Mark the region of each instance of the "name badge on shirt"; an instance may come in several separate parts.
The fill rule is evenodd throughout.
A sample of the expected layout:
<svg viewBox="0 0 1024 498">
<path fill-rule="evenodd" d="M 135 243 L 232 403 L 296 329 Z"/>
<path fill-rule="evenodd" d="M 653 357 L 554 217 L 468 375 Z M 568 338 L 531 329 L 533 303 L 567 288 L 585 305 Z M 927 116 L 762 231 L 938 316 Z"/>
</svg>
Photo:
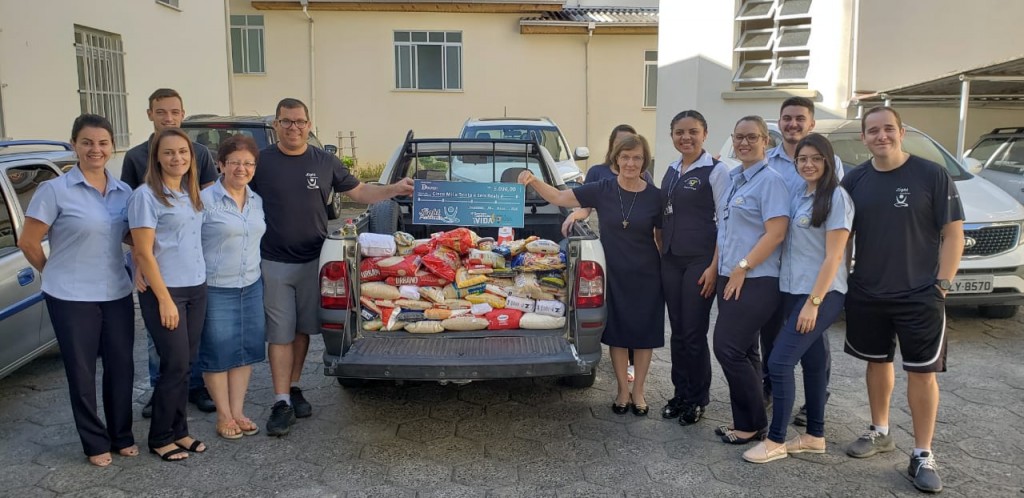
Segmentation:
<svg viewBox="0 0 1024 498">
<path fill-rule="evenodd" d="M 664 215 L 668 216 L 673 214 L 673 207 L 672 202 L 668 203 L 664 210 Z"/>
</svg>

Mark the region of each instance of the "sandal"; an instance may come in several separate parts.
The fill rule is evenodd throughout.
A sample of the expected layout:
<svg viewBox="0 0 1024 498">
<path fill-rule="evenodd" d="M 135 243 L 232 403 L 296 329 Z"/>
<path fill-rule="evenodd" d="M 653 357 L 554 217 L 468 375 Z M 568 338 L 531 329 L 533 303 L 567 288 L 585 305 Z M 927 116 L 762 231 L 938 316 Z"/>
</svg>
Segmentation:
<svg viewBox="0 0 1024 498">
<path fill-rule="evenodd" d="M 87 457 L 90 464 L 99 467 L 106 467 L 112 464 L 112 458 L 110 452 L 100 454 Z"/>
<path fill-rule="evenodd" d="M 235 421 L 233 420 L 225 423 L 218 423 L 216 426 L 216 431 L 219 437 L 226 439 L 233 440 L 239 439 L 243 437 L 243 432 Z"/>
<path fill-rule="evenodd" d="M 138 446 L 133 444 L 133 445 L 123 448 L 118 449 L 117 451 L 120 456 L 129 457 L 134 457 L 139 455 L 139 450 Z"/>
<path fill-rule="evenodd" d="M 766 437 L 767 433 L 767 429 L 761 429 L 749 437 L 741 437 L 736 430 L 730 430 L 720 437 L 722 441 L 729 444 L 740 445 L 749 443 L 755 441 L 763 441 Z"/>
<path fill-rule="evenodd" d="M 241 431 L 242 434 L 246 436 L 250 436 L 258 434 L 260 432 L 260 428 L 248 418 L 242 418 L 240 419 L 235 419 L 235 421 Z"/>
<path fill-rule="evenodd" d="M 178 446 L 180 449 L 185 450 L 196 453 L 203 453 L 208 449 L 202 441 L 193 438 L 192 443 L 187 446 L 184 444 L 177 441 L 176 440 L 174 444 Z M 202 449 L 199 447 L 202 446 Z"/>
<path fill-rule="evenodd" d="M 170 450 L 162 454 L 155 449 L 154 448 L 150 448 L 149 452 L 158 456 L 163 460 L 169 462 L 175 462 L 184 460 L 188 458 L 188 455 L 185 449 L 179 447 Z M 177 455 L 185 455 L 180 458 L 172 458 Z"/>
</svg>

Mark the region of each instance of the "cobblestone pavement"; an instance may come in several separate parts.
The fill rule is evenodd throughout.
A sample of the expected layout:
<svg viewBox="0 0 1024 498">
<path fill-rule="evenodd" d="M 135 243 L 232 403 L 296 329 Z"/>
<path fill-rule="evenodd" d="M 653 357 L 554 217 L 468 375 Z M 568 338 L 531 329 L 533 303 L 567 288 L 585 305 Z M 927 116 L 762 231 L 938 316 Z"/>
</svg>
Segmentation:
<svg viewBox="0 0 1024 498">
<path fill-rule="evenodd" d="M 656 351 L 647 397 L 652 406 L 652 416 L 614 415 L 609 408 L 615 389 L 607 358 L 602 362 L 596 385 L 584 391 L 562 387 L 553 379 L 497 381 L 457 385 L 381 383 L 348 391 L 322 375 L 318 360 L 323 344 L 316 340 L 301 384 L 314 408 L 313 418 L 299 420 L 288 437 L 274 438 L 262 434 L 235 441 L 219 440 L 214 431 L 215 415 L 189 411 L 192 433 L 208 443 L 209 451 L 180 463 L 166 463 L 147 453 L 135 458 L 117 457 L 109 468 L 99 469 L 86 464 L 73 424 L 62 366 L 56 353 L 49 354 L 0 381 L 0 467 L 0 494 L 7 496 L 345 496 L 458 497 L 617 496 L 917 496 L 905 472 L 912 440 L 903 373 L 898 374 L 891 424 L 899 451 L 860 461 L 846 457 L 843 450 L 869 423 L 863 378 L 864 365 L 841 353 L 843 322 L 829 331 L 834 361 L 827 421 L 828 454 L 794 457 L 762 466 L 741 461 L 742 447 L 724 445 L 711 433 L 714 426 L 728 421 L 727 389 L 717 365 L 708 417 L 696 426 L 682 427 L 657 415 L 664 400 L 671 395 L 668 349 Z M 984 320 L 972 310 L 952 309 L 949 321 L 950 372 L 940 376 L 942 399 L 934 448 L 946 487 L 943 496 L 1024 496 L 1024 327 L 1021 320 Z M 149 422 L 138 414 L 149 395 L 144 350 L 146 342 L 140 321 L 136 339 L 136 437 L 143 449 Z M 249 415 L 263 426 L 272 397 L 267 364 L 257 364 L 247 405 Z"/>
</svg>

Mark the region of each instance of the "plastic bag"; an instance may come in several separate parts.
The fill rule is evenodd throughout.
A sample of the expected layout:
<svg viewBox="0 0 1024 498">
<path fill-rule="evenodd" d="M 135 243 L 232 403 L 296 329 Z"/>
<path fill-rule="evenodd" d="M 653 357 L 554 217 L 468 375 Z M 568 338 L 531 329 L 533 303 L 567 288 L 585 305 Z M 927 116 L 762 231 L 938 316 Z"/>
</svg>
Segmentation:
<svg viewBox="0 0 1024 498">
<path fill-rule="evenodd" d="M 426 286 L 441 287 L 451 282 L 427 271 L 419 270 L 415 276 L 393 277 L 388 277 L 384 280 L 387 284 L 396 286 L 407 285 L 414 285 L 422 287 Z"/>
<path fill-rule="evenodd" d="M 488 322 L 488 330 L 501 330 L 516 329 L 520 328 L 520 322 L 524 312 L 513 309 L 493 310 L 484 316 Z"/>
<path fill-rule="evenodd" d="M 442 326 L 447 330 L 458 331 L 463 331 L 482 330 L 487 328 L 489 323 L 486 319 L 469 316 L 460 316 L 458 317 L 450 318 L 446 319 L 441 322 Z"/>
<path fill-rule="evenodd" d="M 384 280 L 385 277 L 382 275 L 380 269 L 377 265 L 378 262 L 387 258 L 383 257 L 372 257 L 368 258 L 364 258 L 360 263 L 360 282 L 372 282 Z"/>
<path fill-rule="evenodd" d="M 472 249 L 476 247 L 476 243 L 479 238 L 476 234 L 467 228 L 461 227 L 442 233 L 437 240 L 440 245 L 450 248 L 456 251 L 460 254 L 466 254 Z"/>
<path fill-rule="evenodd" d="M 401 296 L 398 288 L 381 282 L 368 282 L 360 284 L 360 288 L 361 296 L 365 296 L 375 299 L 395 300 Z"/>
<path fill-rule="evenodd" d="M 424 310 L 433 307 L 433 304 L 427 301 L 419 300 L 399 299 L 395 301 L 396 306 L 412 310 Z"/>
<path fill-rule="evenodd" d="M 381 274 L 385 277 L 394 277 L 415 276 L 421 265 L 421 260 L 420 256 L 414 254 L 405 256 L 396 256 L 383 259 L 376 264 L 380 268 Z"/>
<path fill-rule="evenodd" d="M 414 300 L 420 300 L 420 291 L 418 287 L 414 285 L 402 285 L 399 287 L 400 297 L 405 299 Z"/>
<path fill-rule="evenodd" d="M 441 278 L 451 282 L 455 280 L 456 270 L 460 264 L 459 256 L 458 252 L 450 248 L 442 246 L 438 246 L 428 254 L 423 257 L 422 261 L 427 270 Z"/>
<path fill-rule="evenodd" d="M 558 244 L 550 240 L 544 239 L 539 239 L 526 244 L 526 250 L 531 253 L 550 254 L 556 254 L 561 250 Z"/>
<path fill-rule="evenodd" d="M 467 263 L 471 265 L 482 265 L 496 269 L 502 269 L 506 267 L 506 263 L 505 258 L 498 254 L 490 251 L 484 251 L 477 249 L 471 249 L 467 258 Z"/>
<path fill-rule="evenodd" d="M 556 254 L 524 253 L 515 257 L 512 262 L 512 267 L 520 271 L 527 272 L 558 270 L 564 269 L 566 265 L 565 252 L 560 252 Z"/>
<path fill-rule="evenodd" d="M 526 297 L 510 296 L 506 299 L 506 309 L 510 308 L 529 313 L 535 311 L 535 300 Z"/>
<path fill-rule="evenodd" d="M 562 317 L 565 313 L 565 305 L 561 301 L 551 300 L 541 300 L 536 302 L 535 312 L 542 315 L 557 317 Z"/>
<path fill-rule="evenodd" d="M 362 233 L 358 235 L 358 242 L 360 246 L 360 251 L 363 256 L 377 257 L 384 256 L 391 256 L 395 254 L 396 246 L 394 236 L 381 234 L 369 233 Z"/>
<path fill-rule="evenodd" d="M 405 326 L 405 331 L 412 333 L 423 333 L 427 334 L 432 333 L 439 333 L 444 331 L 445 329 L 440 321 L 425 320 L 412 323 Z"/>
<path fill-rule="evenodd" d="M 543 330 L 558 329 L 565 326 L 566 318 L 564 317 L 557 317 L 559 318 L 533 313 L 527 313 L 522 316 L 520 320 L 520 328 L 527 329 L 534 329 Z"/>
<path fill-rule="evenodd" d="M 494 295 L 485 293 L 483 294 L 475 294 L 467 296 L 465 299 L 471 303 L 475 304 L 482 303 L 487 303 L 493 308 L 505 308 L 505 299 Z"/>
<path fill-rule="evenodd" d="M 459 268 L 456 272 L 455 282 L 457 288 L 464 289 L 480 284 L 484 284 L 487 280 L 487 276 L 479 275 L 474 276 L 469 274 L 468 270 L 464 268 Z"/>
<path fill-rule="evenodd" d="M 420 287 L 419 290 L 420 297 L 425 300 L 429 301 L 433 303 L 440 303 L 444 301 L 445 297 L 443 290 L 439 287 Z"/>
</svg>

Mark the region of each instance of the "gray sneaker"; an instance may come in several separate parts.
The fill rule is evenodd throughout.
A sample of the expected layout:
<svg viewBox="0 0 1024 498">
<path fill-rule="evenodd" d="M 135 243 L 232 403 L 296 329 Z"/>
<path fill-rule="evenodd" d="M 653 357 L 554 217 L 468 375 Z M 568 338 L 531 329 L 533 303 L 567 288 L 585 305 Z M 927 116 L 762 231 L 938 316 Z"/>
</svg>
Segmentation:
<svg viewBox="0 0 1024 498">
<path fill-rule="evenodd" d="M 934 457 L 930 451 L 922 452 L 920 456 L 911 456 L 908 471 L 909 475 L 914 478 L 913 483 L 918 490 L 928 493 L 937 493 L 942 491 L 942 485 L 941 480 L 937 472 L 937 466 Z"/>
<path fill-rule="evenodd" d="M 884 435 L 877 431 L 874 425 L 870 425 L 868 430 L 862 434 L 859 438 L 848 446 L 847 451 L 848 455 L 855 458 L 866 458 L 874 455 L 877 453 L 892 452 L 895 448 L 895 442 L 890 434 Z"/>
</svg>

